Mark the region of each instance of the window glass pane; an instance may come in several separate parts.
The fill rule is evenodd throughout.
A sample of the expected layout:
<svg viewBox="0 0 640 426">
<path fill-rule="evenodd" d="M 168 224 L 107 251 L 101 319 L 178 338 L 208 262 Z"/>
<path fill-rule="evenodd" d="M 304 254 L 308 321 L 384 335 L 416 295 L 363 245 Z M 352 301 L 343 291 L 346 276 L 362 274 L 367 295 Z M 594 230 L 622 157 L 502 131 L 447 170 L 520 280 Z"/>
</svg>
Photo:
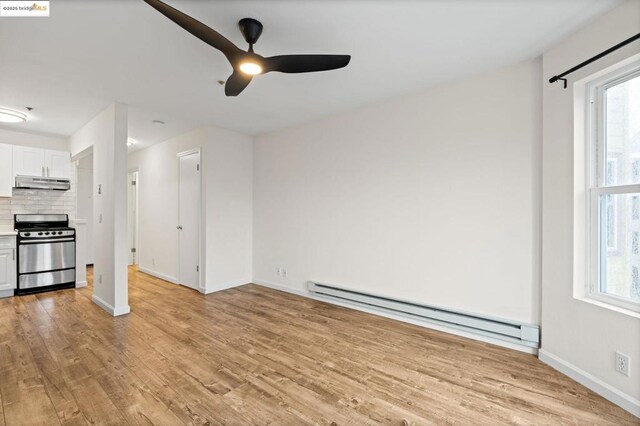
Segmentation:
<svg viewBox="0 0 640 426">
<path fill-rule="evenodd" d="M 612 250 L 617 250 L 617 245 L 618 225 L 616 221 L 617 217 L 616 207 L 614 195 L 605 195 L 605 215 L 606 219 L 605 230 L 606 245 L 607 249 Z"/>
<path fill-rule="evenodd" d="M 606 89 L 605 95 L 606 99 L 606 159 L 605 184 L 609 186 L 640 183 L 640 75 L 624 82 Z"/>
<path fill-rule="evenodd" d="M 600 201 L 601 208 L 600 231 L 602 244 L 600 250 L 600 292 L 631 299 L 640 302 L 640 218 L 637 211 L 640 194 L 635 193 L 627 194 L 610 194 L 602 195 Z"/>
</svg>

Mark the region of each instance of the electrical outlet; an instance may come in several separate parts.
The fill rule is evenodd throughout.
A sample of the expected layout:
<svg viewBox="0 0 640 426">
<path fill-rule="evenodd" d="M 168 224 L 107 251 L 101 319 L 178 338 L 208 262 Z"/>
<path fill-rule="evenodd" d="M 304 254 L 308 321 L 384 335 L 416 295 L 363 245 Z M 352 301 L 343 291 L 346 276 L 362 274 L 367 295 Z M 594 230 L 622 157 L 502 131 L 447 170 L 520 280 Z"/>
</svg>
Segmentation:
<svg viewBox="0 0 640 426">
<path fill-rule="evenodd" d="M 282 272 L 282 276 L 286 278 L 287 276 L 287 270 L 283 268 L 281 271 Z"/>
<path fill-rule="evenodd" d="M 618 372 L 626 376 L 630 376 L 630 359 L 628 355 L 623 354 L 619 352 L 615 352 L 615 367 Z"/>
<path fill-rule="evenodd" d="M 155 266 L 155 258 L 152 258 L 152 265 Z"/>
<path fill-rule="evenodd" d="M 276 274 L 279 276 L 281 276 L 281 271 L 280 267 L 277 267 L 276 270 Z"/>
<path fill-rule="evenodd" d="M 99 285 L 100 284 L 102 284 L 102 275 L 100 274 L 98 278 Z"/>
</svg>

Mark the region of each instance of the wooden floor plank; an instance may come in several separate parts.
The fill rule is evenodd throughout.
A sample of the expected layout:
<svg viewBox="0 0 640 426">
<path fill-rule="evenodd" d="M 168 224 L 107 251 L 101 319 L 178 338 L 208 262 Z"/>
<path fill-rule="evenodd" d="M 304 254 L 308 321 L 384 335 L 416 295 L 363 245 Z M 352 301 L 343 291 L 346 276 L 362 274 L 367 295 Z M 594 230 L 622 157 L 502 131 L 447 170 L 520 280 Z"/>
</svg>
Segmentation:
<svg viewBox="0 0 640 426">
<path fill-rule="evenodd" d="M 20 298 L 12 298 L 10 304 L 4 304 L 0 321 L 0 391 L 3 396 L 3 406 L 5 422 L 9 425 L 23 425 L 32 424 L 43 425 L 60 424 L 55 408 L 46 390 L 43 378 L 28 344 L 24 326 L 32 320 L 23 309 Z"/>
<path fill-rule="evenodd" d="M 92 271 L 88 270 L 89 287 L 0 300 L 0 426 L 19 424 L 112 424 L 281 425 L 324 424 L 328 425 L 411 424 L 598 424 L 639 425 L 640 420 L 530 356 L 518 352 L 253 285 L 244 286 L 206 296 L 130 269 L 129 297 L 132 314 L 113 319 L 91 301 Z"/>
</svg>

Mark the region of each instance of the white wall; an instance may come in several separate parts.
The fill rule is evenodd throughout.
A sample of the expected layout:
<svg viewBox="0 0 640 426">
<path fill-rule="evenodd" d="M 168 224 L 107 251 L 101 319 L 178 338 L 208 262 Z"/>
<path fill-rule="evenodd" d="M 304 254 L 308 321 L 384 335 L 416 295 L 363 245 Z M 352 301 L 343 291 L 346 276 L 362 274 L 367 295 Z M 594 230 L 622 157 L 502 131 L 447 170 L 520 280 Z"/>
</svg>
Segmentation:
<svg viewBox="0 0 640 426">
<path fill-rule="evenodd" d="M 204 183 L 206 214 L 205 234 L 207 247 L 206 272 L 207 292 L 214 291 L 229 287 L 252 282 L 253 222 L 253 139 L 249 136 L 215 128 L 208 128 L 203 160 L 206 179 Z"/>
<path fill-rule="evenodd" d="M 139 265 L 141 269 L 174 282 L 178 279 L 178 181 L 178 153 L 196 148 L 201 148 L 203 215 L 202 231 L 204 264 L 201 268 L 202 291 L 209 292 L 251 282 L 252 248 L 252 137 L 212 127 L 193 131 L 131 154 L 129 158 L 129 171 L 139 170 Z"/>
<path fill-rule="evenodd" d="M 48 136 L 16 130 L 9 130 L 4 128 L 0 128 L 0 143 L 7 144 L 24 146 L 63 151 L 69 151 L 68 141 L 66 138 L 53 136 Z M 19 128 L 18 124 L 15 128 Z"/>
<path fill-rule="evenodd" d="M 89 148 L 93 148 L 94 197 L 94 225 L 93 234 L 95 243 L 94 262 L 94 288 L 93 301 L 114 315 L 129 313 L 127 287 L 127 188 L 126 184 L 127 172 L 127 111 L 125 106 L 115 103 L 102 112 L 71 136 L 69 143 L 73 156 L 80 155 Z"/>
<path fill-rule="evenodd" d="M 104 129 L 111 127 L 108 122 L 110 121 L 106 115 L 106 110 L 99 114 L 74 133 L 68 140 L 68 149 L 71 153 L 72 159 L 77 159 L 81 158 L 89 153 L 93 152 L 94 143 L 99 124 Z"/>
<path fill-rule="evenodd" d="M 531 61 L 458 83 L 443 86 L 303 126 L 257 137 L 254 150 L 254 279 L 302 290 L 308 280 L 318 280 L 393 297 L 533 323 L 539 323 L 540 218 L 541 62 Z M 276 274 L 277 266 L 288 270 L 286 279 Z"/>
<path fill-rule="evenodd" d="M 610 55 L 570 76 L 569 86 L 565 91 L 560 84 L 544 84 L 543 171 L 543 190 L 542 321 L 543 334 L 541 358 L 559 368 L 579 370 L 592 377 L 591 381 L 609 396 L 617 394 L 616 402 L 628 401 L 624 408 L 630 409 L 635 398 L 635 414 L 640 414 L 640 319 L 587 303 L 573 298 L 573 231 L 574 183 L 573 179 L 574 137 L 573 119 L 574 97 L 572 82 L 599 71 L 640 51 L 640 45 L 635 43 Z M 640 28 L 640 2 L 628 1 L 546 52 L 543 58 L 543 76 L 547 79 L 639 32 Z M 614 370 L 614 353 L 616 349 L 631 356 L 631 377 L 625 377 Z M 577 251 L 575 256 L 581 256 L 583 252 Z"/>
</svg>

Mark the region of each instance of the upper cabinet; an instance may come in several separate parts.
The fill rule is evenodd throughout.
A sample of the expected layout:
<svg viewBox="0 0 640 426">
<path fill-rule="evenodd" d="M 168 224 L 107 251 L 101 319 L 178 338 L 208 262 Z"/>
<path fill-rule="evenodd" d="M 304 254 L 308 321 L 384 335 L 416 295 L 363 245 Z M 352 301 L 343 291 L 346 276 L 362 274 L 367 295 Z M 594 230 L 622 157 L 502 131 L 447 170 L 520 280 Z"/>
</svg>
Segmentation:
<svg viewBox="0 0 640 426">
<path fill-rule="evenodd" d="M 69 178 L 71 170 L 70 152 L 47 150 L 43 149 L 19 146 L 13 146 L 13 175 L 50 177 L 65 178 Z"/>
<path fill-rule="evenodd" d="M 59 177 L 70 178 L 71 161 L 70 154 L 69 152 L 47 150 L 45 153 L 45 164 L 47 176 L 52 177 Z"/>
<path fill-rule="evenodd" d="M 0 144 L 0 197 L 11 197 L 12 195 L 13 178 L 12 165 L 12 145 Z"/>
<path fill-rule="evenodd" d="M 46 176 L 45 171 L 45 150 L 36 148 L 17 146 L 13 146 L 13 175 L 36 176 Z"/>
</svg>

